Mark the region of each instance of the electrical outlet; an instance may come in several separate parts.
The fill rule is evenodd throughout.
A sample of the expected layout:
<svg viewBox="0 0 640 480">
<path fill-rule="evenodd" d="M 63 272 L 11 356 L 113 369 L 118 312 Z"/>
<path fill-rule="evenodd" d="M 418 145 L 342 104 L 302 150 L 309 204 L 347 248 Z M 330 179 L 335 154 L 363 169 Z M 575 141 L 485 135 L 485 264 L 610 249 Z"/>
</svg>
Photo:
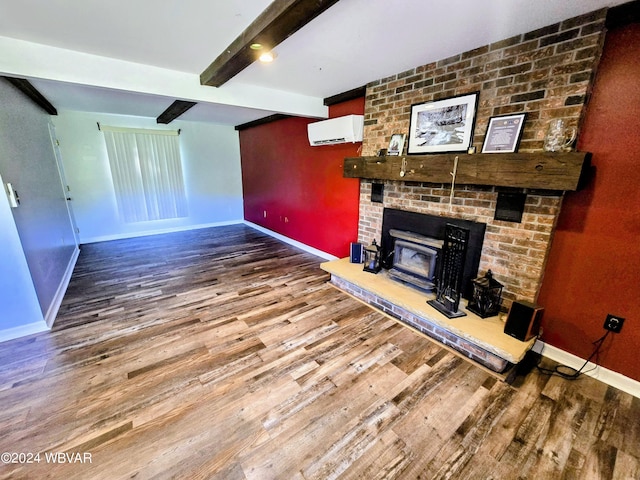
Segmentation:
<svg viewBox="0 0 640 480">
<path fill-rule="evenodd" d="M 605 321 L 604 326 L 605 329 L 615 333 L 619 333 L 623 325 L 625 319 L 621 317 L 616 315 L 608 314 Z"/>
</svg>

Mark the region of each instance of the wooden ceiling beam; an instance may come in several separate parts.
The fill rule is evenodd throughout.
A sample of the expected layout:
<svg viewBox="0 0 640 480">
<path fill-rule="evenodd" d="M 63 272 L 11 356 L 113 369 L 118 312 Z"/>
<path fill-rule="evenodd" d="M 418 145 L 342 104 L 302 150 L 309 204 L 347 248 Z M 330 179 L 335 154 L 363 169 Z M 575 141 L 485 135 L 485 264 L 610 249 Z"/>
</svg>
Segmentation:
<svg viewBox="0 0 640 480">
<path fill-rule="evenodd" d="M 257 60 L 261 50 L 250 49 L 252 44 L 261 44 L 263 48 L 262 52 L 269 51 L 337 2 L 339 0 L 275 0 L 209 65 L 200 76 L 200 84 L 205 85 L 219 87 Z"/>
<path fill-rule="evenodd" d="M 640 23 L 640 1 L 636 0 L 624 4 L 609 8 L 607 12 L 605 23 L 606 28 L 610 29 L 623 27 L 632 23 Z"/>
<path fill-rule="evenodd" d="M 289 118 L 293 118 L 293 116 L 284 114 L 274 114 L 269 116 L 235 126 L 234 129 L 238 131 L 246 130 L 247 129 L 262 125 Z"/>
<path fill-rule="evenodd" d="M 6 80 L 28 97 L 36 104 L 46 112 L 51 115 L 58 115 L 56 108 L 26 79 L 6 76 L 4 76 L 5 80 Z"/>
<path fill-rule="evenodd" d="M 162 124 L 167 124 L 175 119 L 197 104 L 197 102 L 185 101 L 180 100 L 176 100 L 156 119 L 157 123 Z"/>
<path fill-rule="evenodd" d="M 366 96 L 366 86 L 362 86 L 330 97 L 326 97 L 323 102 L 325 106 L 332 106 L 336 104 L 362 97 Z"/>
</svg>

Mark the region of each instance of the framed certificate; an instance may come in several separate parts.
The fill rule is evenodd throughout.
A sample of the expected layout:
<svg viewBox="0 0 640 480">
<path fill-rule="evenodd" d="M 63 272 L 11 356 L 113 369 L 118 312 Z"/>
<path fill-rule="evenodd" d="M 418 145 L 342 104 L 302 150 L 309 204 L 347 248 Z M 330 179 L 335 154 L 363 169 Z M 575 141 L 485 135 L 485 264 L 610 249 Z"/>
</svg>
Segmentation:
<svg viewBox="0 0 640 480">
<path fill-rule="evenodd" d="M 512 153 L 517 151 L 521 139 L 523 126 L 525 122 L 527 113 L 523 113 L 490 117 L 482 148 L 482 153 Z"/>
</svg>

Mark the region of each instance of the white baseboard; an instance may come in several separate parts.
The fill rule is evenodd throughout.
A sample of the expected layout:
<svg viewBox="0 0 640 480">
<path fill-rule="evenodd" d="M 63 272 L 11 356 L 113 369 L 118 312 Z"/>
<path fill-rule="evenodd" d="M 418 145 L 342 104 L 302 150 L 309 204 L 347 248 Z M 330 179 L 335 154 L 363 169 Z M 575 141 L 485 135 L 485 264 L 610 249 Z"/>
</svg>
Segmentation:
<svg viewBox="0 0 640 480">
<path fill-rule="evenodd" d="M 58 312 L 68 286 L 80 252 L 79 248 L 76 247 L 70 259 L 62 279 L 58 287 L 51 303 L 43 320 L 3 330 L 0 330 L 0 342 L 2 342 L 50 330 L 54 322 Z"/>
<path fill-rule="evenodd" d="M 619 389 L 636 397 L 640 398 L 640 382 L 608 369 L 590 362 L 585 367 L 585 374 L 601 381 L 606 384 Z M 586 360 L 558 348 L 537 340 L 533 346 L 533 350 L 552 360 L 575 369 L 579 369 L 584 364 Z"/>
<path fill-rule="evenodd" d="M 80 252 L 79 248 L 76 247 L 70 260 L 62 280 L 59 285 L 52 302 L 47 311 L 44 319 L 48 328 L 52 327 L 67 289 L 74 269 Z"/>
<path fill-rule="evenodd" d="M 204 224 L 192 225 L 162 229 L 134 232 L 102 236 L 90 237 L 81 239 L 81 244 L 85 244 L 124 239 L 135 238 L 146 236 L 157 235 L 207 228 L 231 225 L 242 224 L 243 220 L 239 219 L 235 220 Z"/>
<path fill-rule="evenodd" d="M 261 226 L 245 220 L 244 223 L 248 226 L 288 244 L 298 248 L 308 253 L 313 254 L 326 260 L 335 260 L 339 258 L 335 256 L 290 238 L 268 229 Z"/>
<path fill-rule="evenodd" d="M 0 330 L 0 342 L 3 342 L 30 335 L 47 331 L 49 331 L 49 328 L 44 320 L 7 329 L 3 330 Z"/>
</svg>

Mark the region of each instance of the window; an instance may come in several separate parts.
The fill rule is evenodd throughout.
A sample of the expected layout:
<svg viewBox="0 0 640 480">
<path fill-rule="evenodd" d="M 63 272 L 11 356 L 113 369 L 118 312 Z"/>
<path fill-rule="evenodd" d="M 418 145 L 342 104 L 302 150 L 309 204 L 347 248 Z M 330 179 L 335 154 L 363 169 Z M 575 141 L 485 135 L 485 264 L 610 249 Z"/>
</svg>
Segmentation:
<svg viewBox="0 0 640 480">
<path fill-rule="evenodd" d="M 127 223 L 186 217 L 188 213 L 179 146 L 179 137 L 176 131 L 130 129 L 104 126 L 100 126 L 105 139 L 120 218 Z"/>
</svg>

